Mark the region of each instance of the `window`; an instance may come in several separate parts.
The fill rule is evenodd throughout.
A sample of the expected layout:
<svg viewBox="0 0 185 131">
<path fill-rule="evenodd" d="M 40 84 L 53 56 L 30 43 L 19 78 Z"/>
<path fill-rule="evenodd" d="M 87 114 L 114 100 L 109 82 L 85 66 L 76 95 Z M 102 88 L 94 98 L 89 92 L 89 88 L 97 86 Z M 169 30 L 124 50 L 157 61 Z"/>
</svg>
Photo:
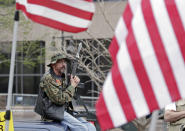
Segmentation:
<svg viewBox="0 0 185 131">
<path fill-rule="evenodd" d="M 0 0 L 0 5 L 11 5 L 15 4 L 15 0 Z"/>
<path fill-rule="evenodd" d="M 40 79 L 44 73 L 45 67 L 45 51 L 44 46 L 45 48 L 45 42 L 43 41 L 26 41 L 22 42 L 17 42 L 16 56 L 15 61 L 14 78 L 13 89 L 13 93 L 37 94 L 39 82 L 40 82 Z M 7 93 L 8 91 L 9 72 L 10 68 L 11 50 L 11 42 L 1 42 L 0 45 L 0 72 L 0 93 Z"/>
</svg>

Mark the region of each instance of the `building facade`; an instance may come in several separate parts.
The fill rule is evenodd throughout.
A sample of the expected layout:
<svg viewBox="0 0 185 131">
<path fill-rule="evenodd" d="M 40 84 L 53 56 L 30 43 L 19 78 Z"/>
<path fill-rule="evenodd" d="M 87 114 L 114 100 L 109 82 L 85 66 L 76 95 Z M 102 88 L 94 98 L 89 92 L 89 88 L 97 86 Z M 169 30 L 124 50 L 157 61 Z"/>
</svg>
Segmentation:
<svg viewBox="0 0 185 131">
<path fill-rule="evenodd" d="M 20 18 L 17 37 L 18 35 L 18 42 L 16 58 L 15 74 L 14 81 L 14 88 L 13 92 L 20 94 L 37 94 L 38 86 L 37 86 L 43 73 L 48 69 L 46 65 L 48 64 L 51 56 L 57 51 L 53 49 L 52 41 L 55 41 L 54 45 L 57 49 L 61 49 L 62 44 L 71 40 L 75 41 L 76 40 L 107 39 L 111 40 L 114 34 L 114 30 L 119 19 L 126 5 L 127 1 L 115 0 L 105 0 L 101 2 L 94 2 L 96 9 L 92 22 L 87 31 L 75 34 L 66 32 L 62 32 L 39 24 L 29 21 L 21 12 Z M 0 58 L 3 53 L 4 59 L 10 59 L 10 50 L 13 32 L 13 24 L 14 26 L 13 17 L 13 13 L 15 10 L 15 5 L 6 7 L 0 5 L 0 14 L 3 14 L 0 17 L 0 37 L 1 53 Z M 9 67 L 0 60 L 0 93 L 5 93 L 7 92 L 9 72 Z M 27 48 L 35 48 L 33 40 L 35 41 L 40 48 L 40 52 L 28 57 L 31 58 L 35 58 L 39 56 L 39 58 L 33 62 L 24 63 L 28 56 L 27 57 L 28 52 L 23 52 L 24 48 L 29 49 Z M 89 90 L 97 90 L 93 83 L 88 83 Z M 82 73 L 77 75 L 81 75 L 81 79 L 85 79 L 86 82 L 90 80 Z M 88 95 L 87 91 L 81 91 L 81 95 Z M 44 59 L 44 62 L 41 62 L 41 58 Z M 31 64 L 35 64 L 33 69 Z M 91 96 L 96 96 L 98 95 L 91 94 Z M 45 48 L 44 54 L 42 48 Z M 32 42 L 33 47 L 31 45 Z M 24 43 L 26 46 L 25 48 Z"/>
</svg>

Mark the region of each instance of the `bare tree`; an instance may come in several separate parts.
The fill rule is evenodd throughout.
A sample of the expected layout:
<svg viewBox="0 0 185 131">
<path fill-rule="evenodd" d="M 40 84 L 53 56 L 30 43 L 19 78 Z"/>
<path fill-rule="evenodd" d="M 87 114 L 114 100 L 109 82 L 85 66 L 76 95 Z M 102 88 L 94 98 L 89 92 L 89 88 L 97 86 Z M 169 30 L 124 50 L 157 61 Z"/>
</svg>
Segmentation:
<svg viewBox="0 0 185 131">
<path fill-rule="evenodd" d="M 110 43 L 110 40 L 106 40 L 104 39 L 100 40 L 96 40 L 92 39 L 93 40 L 80 40 L 81 44 L 82 42 L 83 47 L 81 51 L 81 53 L 79 61 L 79 68 L 80 70 L 84 70 L 84 68 L 86 72 L 91 79 L 96 85 L 98 88 L 99 86 L 99 91 L 100 91 L 106 77 L 106 75 L 108 72 L 110 68 L 112 63 L 108 52 L 106 46 L 105 48 L 105 44 Z M 63 48 L 62 52 L 66 53 L 70 58 L 75 59 L 75 54 L 69 54 L 68 48 L 66 47 L 67 48 Z M 75 52 L 77 51 L 77 47 L 76 47 L 73 52 Z M 79 44 L 74 44 L 77 45 Z"/>
</svg>

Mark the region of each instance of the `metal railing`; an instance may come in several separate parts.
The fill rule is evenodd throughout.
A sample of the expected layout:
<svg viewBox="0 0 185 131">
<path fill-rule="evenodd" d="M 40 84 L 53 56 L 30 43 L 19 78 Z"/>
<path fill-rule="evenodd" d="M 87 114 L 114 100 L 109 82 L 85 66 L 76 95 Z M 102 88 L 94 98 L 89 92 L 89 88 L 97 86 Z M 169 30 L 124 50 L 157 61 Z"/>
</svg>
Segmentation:
<svg viewBox="0 0 185 131">
<path fill-rule="evenodd" d="M 20 106 L 24 107 L 29 106 L 34 106 L 38 95 L 36 94 L 12 94 L 12 104 L 13 108 L 15 106 Z M 99 97 L 92 97 L 84 96 L 80 96 L 81 100 L 82 98 L 84 102 L 87 107 L 93 110 L 95 106 L 95 103 L 98 98 Z M 6 108 L 7 97 L 7 93 L 0 93 L 0 110 L 2 110 Z"/>
</svg>

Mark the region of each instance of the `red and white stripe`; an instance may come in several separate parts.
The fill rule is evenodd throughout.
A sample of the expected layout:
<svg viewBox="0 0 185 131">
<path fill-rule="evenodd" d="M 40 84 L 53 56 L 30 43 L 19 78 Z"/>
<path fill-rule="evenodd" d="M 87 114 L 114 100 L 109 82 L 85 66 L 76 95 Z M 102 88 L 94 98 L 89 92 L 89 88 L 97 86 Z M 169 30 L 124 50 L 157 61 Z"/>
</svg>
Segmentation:
<svg viewBox="0 0 185 131">
<path fill-rule="evenodd" d="M 105 81 L 102 92 L 96 106 L 97 117 L 103 130 L 110 128 L 116 127 L 135 119 L 144 116 L 157 109 L 163 108 L 165 105 L 182 98 L 185 98 L 185 47 L 185 1 L 179 0 L 142 0 L 142 2 L 138 4 L 137 8 L 130 22 L 130 28 L 123 28 L 125 24 L 124 20 L 119 21 L 114 37 L 117 41 L 119 48 L 117 55 L 115 53 L 111 56 L 115 55 L 114 63 Z M 123 37 L 124 29 L 126 29 L 127 35 Z M 115 43 L 111 43 L 112 49 Z M 121 29 L 117 28 L 122 27 Z"/>
<path fill-rule="evenodd" d="M 91 0 L 16 0 L 16 7 L 18 10 L 22 10 L 27 16 L 29 18 L 35 22 L 57 29 L 69 32 L 71 32 L 75 33 L 85 31 L 91 23 L 95 10 L 95 6 Z"/>
<path fill-rule="evenodd" d="M 113 63 L 115 59 L 120 47 L 120 45 L 125 39 L 127 35 L 128 31 L 128 30 L 130 27 L 131 22 L 134 14 L 135 13 L 138 6 L 141 2 L 141 0 L 128 0 L 128 3 L 122 16 L 119 20 L 115 31 L 115 35 L 112 40 L 111 45 L 109 47 L 109 51 L 112 58 Z"/>
</svg>

